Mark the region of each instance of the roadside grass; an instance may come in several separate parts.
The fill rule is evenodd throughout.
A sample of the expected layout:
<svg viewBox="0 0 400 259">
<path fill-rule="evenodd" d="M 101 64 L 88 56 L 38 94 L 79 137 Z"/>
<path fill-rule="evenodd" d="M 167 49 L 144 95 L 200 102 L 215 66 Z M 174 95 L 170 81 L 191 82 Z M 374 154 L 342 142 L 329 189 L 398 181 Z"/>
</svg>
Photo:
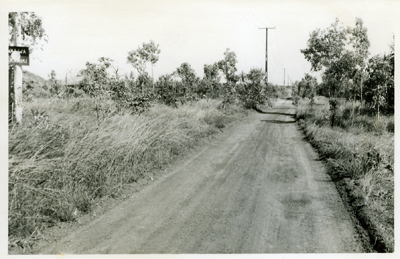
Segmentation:
<svg viewBox="0 0 400 259">
<path fill-rule="evenodd" d="M 362 225 L 368 232 L 371 243 L 376 251 L 383 252 L 394 252 L 394 117 L 373 117 L 365 115 L 360 115 L 360 105 L 353 103 L 344 103 L 337 113 L 334 127 L 330 127 L 330 116 L 329 105 L 323 103 L 311 106 L 304 102 L 298 106 L 296 114 L 297 119 L 307 138 L 318 151 L 321 159 L 327 162 L 330 174 L 339 189 L 345 190 L 347 200 Z"/>
<path fill-rule="evenodd" d="M 25 103 L 24 125 L 9 125 L 9 211 L 8 215 L 9 247 L 18 247 L 23 250 L 28 250 L 40 238 L 43 230 L 60 222 L 73 221 L 80 215 L 88 213 L 102 199 L 107 197 L 116 198 L 127 185 L 134 183 L 145 177 L 153 170 L 161 169 L 208 137 L 217 133 L 229 123 L 243 116 L 243 109 L 231 105 L 223 111 L 218 108 L 220 101 L 214 100 L 207 101 L 202 100 L 174 108 L 155 103 L 150 110 L 141 115 L 131 115 L 129 111 L 119 110 L 113 101 L 101 101 L 88 98 L 77 98 L 73 99 L 39 99 Z"/>
</svg>

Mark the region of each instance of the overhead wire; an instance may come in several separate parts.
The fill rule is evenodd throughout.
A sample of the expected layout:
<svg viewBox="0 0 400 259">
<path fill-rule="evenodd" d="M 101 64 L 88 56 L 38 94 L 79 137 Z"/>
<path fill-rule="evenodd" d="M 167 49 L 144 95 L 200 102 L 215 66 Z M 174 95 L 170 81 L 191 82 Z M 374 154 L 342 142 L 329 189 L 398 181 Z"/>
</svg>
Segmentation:
<svg viewBox="0 0 400 259">
<path fill-rule="evenodd" d="M 275 27 L 275 26 L 271 20 L 270 20 L 268 16 L 265 12 L 264 10 L 263 12 L 264 16 L 268 19 L 271 24 Z"/>
<path fill-rule="evenodd" d="M 274 47 L 270 48 L 271 55 L 272 59 L 275 64 L 274 64 L 277 69 L 277 71 L 279 71 L 285 68 L 284 63 L 283 63 L 280 51 L 279 44 L 277 40 L 277 34 L 276 30 L 272 30 L 272 32 L 271 36 L 276 40 L 274 40 L 276 48 Z M 275 25 L 271 20 L 264 10 L 263 13 L 264 16 L 269 22 L 274 28 L 275 26 Z"/>
<path fill-rule="evenodd" d="M 253 12 L 250 12 L 253 17 L 257 20 L 258 20 L 259 24 L 263 24 L 263 23 L 262 20 L 261 22 L 259 18 L 255 16 Z"/>
<path fill-rule="evenodd" d="M 282 61 L 280 48 L 279 45 L 280 45 L 279 40 L 279 36 L 277 31 L 275 31 L 275 40 L 277 47 L 279 58 L 281 62 L 281 64 L 284 68 L 285 66 L 285 65 L 283 61 Z"/>
<path fill-rule="evenodd" d="M 281 52 L 279 46 L 278 33 L 276 30 L 275 33 L 276 34 L 274 38 L 275 38 L 275 42 L 277 46 L 278 52 L 279 57 L 280 61 L 282 67 L 286 67 L 285 66 L 282 60 L 280 52 Z M 271 24 L 275 27 L 275 25 L 274 24 L 266 13 L 267 12 L 263 11 L 264 16 L 266 17 Z"/>
</svg>

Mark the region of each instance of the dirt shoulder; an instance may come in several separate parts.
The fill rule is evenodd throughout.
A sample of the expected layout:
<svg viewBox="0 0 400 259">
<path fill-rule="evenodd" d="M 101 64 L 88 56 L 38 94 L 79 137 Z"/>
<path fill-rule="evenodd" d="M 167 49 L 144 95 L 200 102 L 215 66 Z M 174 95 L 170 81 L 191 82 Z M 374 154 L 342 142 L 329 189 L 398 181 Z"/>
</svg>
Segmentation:
<svg viewBox="0 0 400 259">
<path fill-rule="evenodd" d="M 215 140 L 199 149 L 179 164 L 173 166 L 158 180 L 130 196 L 102 215 L 83 223 L 58 241 L 43 242 L 36 252 L 42 254 L 82 254 L 191 253 L 341 253 L 364 252 L 363 244 L 343 203 L 331 179 L 310 145 L 305 141 L 294 120 L 295 109 L 288 100 L 279 103 L 272 109 L 265 110 L 261 113 L 252 113 L 241 122 L 228 127 Z"/>
</svg>

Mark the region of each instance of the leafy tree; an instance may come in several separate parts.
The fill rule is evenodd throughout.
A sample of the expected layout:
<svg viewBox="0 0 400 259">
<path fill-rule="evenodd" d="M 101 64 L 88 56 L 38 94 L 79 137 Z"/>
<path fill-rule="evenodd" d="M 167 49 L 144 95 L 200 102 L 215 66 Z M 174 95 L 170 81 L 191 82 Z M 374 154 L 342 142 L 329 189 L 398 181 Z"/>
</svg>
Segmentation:
<svg viewBox="0 0 400 259">
<path fill-rule="evenodd" d="M 236 69 L 237 59 L 236 54 L 228 48 L 224 53 L 224 59 L 220 61 L 217 63 L 219 68 L 223 73 L 225 75 L 225 79 L 226 81 L 224 85 L 225 86 L 223 90 L 224 99 L 224 103 L 228 103 L 233 101 L 235 99 L 236 91 L 236 84 L 239 80 L 239 78 L 236 74 L 237 68 Z"/>
<path fill-rule="evenodd" d="M 353 28 L 348 27 L 347 31 L 350 35 L 349 42 L 354 50 L 355 55 L 354 56 L 355 60 L 355 64 L 356 70 L 352 78 L 355 86 L 359 86 L 360 99 L 362 102 L 362 97 L 363 83 L 366 77 L 365 69 L 366 67 L 366 60 L 370 52 L 368 51 L 370 44 L 367 34 L 367 29 L 363 27 L 363 23 L 360 18 L 356 18 L 356 26 Z M 356 95 L 354 92 L 354 100 Z M 356 89 L 358 87 L 353 87 Z"/>
<path fill-rule="evenodd" d="M 220 61 L 217 63 L 219 68 L 223 73 L 225 76 L 226 81 L 230 84 L 235 84 L 239 79 L 237 75 L 235 74 L 237 70 L 236 65 L 238 61 L 237 60 L 236 53 L 232 51 L 231 52 L 229 48 L 224 52 L 224 59 Z"/>
<path fill-rule="evenodd" d="M 301 50 L 305 57 L 311 64 L 311 71 L 319 71 L 323 70 L 323 85 L 329 88 L 329 97 L 346 96 L 349 91 L 347 88 L 349 80 L 362 79 L 362 77 L 356 77 L 358 71 L 362 72 L 365 67 L 365 61 L 368 55 L 368 49 L 370 45 L 367 34 L 367 29 L 363 27 L 363 21 L 357 17 L 354 28 L 349 27 L 346 29 L 339 25 L 338 19 L 325 30 L 318 29 L 312 32 L 308 41 L 307 48 Z"/>
<path fill-rule="evenodd" d="M 31 52 L 35 49 L 40 47 L 42 49 L 40 40 L 48 41 L 48 36 L 45 32 L 45 29 L 43 28 L 42 19 L 33 12 L 10 12 L 8 15 L 8 24 L 9 38 L 8 36 L 9 45 L 12 46 L 15 35 L 18 37 L 21 45 L 29 47 Z M 17 35 L 14 34 L 14 27 L 16 24 L 19 29 Z"/>
<path fill-rule="evenodd" d="M 298 92 L 299 86 L 299 84 L 300 82 L 296 80 L 292 85 L 291 88 L 291 96 L 293 100 L 292 103 L 295 105 L 297 105 L 300 99 Z"/>
<path fill-rule="evenodd" d="M 219 72 L 218 63 L 213 63 L 215 64 L 209 65 L 205 64 L 203 69 L 204 71 L 204 75 L 201 84 L 201 88 L 199 93 L 202 97 L 202 95 L 206 95 L 211 98 L 218 96 L 219 87 L 220 83 L 220 77 Z"/>
<path fill-rule="evenodd" d="M 242 82 L 243 82 L 243 86 L 239 91 L 240 98 L 244 104 L 245 108 L 256 108 L 256 105 L 265 103 L 266 98 L 265 91 L 265 81 L 264 83 L 265 74 L 262 69 L 252 68 L 249 73 L 245 75 L 241 74 Z"/>
<path fill-rule="evenodd" d="M 367 70 L 368 74 L 368 78 L 365 83 L 365 88 L 364 97 L 366 102 L 371 104 L 375 108 L 379 115 L 379 108 L 383 108 L 386 113 L 393 114 L 394 112 L 394 68 L 394 48 L 392 48 L 391 54 L 380 56 L 382 55 L 377 55 L 371 58 L 368 63 Z"/>
<path fill-rule="evenodd" d="M 152 40 L 148 43 L 142 43 L 142 47 L 138 47 L 138 49 L 133 51 L 128 52 L 127 63 L 129 63 L 138 71 L 139 75 L 141 75 L 145 74 L 146 68 L 147 63 L 151 63 L 152 67 L 152 71 L 153 71 L 153 67 L 155 63 L 159 60 L 159 55 L 161 51 L 158 44 L 156 45 Z M 154 83 L 154 81 L 154 76 L 152 76 L 153 80 Z"/>
<path fill-rule="evenodd" d="M 152 82 L 152 79 L 146 71 L 145 73 L 141 74 L 139 74 L 136 80 L 135 85 L 136 87 L 141 89 L 142 94 L 145 94 L 145 89 L 149 90 L 148 89 Z"/>
<path fill-rule="evenodd" d="M 347 97 L 351 97 L 347 93 L 349 92 L 348 85 L 350 80 L 354 77 L 356 70 L 356 65 L 353 53 L 349 51 L 345 51 L 345 52 L 342 56 L 342 58 L 332 63 L 330 67 L 325 70 L 322 77 L 328 87 L 332 97 L 341 97 L 339 96 Z"/>
<path fill-rule="evenodd" d="M 47 76 L 49 76 L 49 80 L 48 80 L 50 84 L 50 92 L 52 92 L 54 94 L 60 94 L 60 93 L 62 90 L 61 83 L 60 81 L 56 79 L 56 73 L 53 69 L 50 74 Z"/>
<path fill-rule="evenodd" d="M 380 116 L 380 108 L 385 106 L 386 102 L 384 101 L 386 101 L 384 93 L 386 87 L 384 86 L 378 85 L 377 87 L 373 89 L 373 101 L 372 103 L 374 108 L 376 108 L 377 114 L 378 120 Z"/>
<path fill-rule="evenodd" d="M 84 78 L 80 83 L 80 87 L 87 93 L 93 96 L 100 94 L 103 91 L 107 89 L 107 84 L 109 81 L 107 70 L 111 65 L 112 60 L 108 58 L 102 57 L 98 59 L 98 64 L 94 63 L 86 62 L 86 69 L 82 69 L 79 73 L 79 76 L 83 76 Z"/>
<path fill-rule="evenodd" d="M 187 99 L 189 95 L 193 94 L 194 91 L 197 85 L 199 80 L 196 75 L 194 70 L 190 65 L 190 64 L 186 62 L 181 64 L 181 66 L 177 68 L 176 73 L 181 79 L 181 88 L 183 91 L 183 95 L 185 99 Z"/>
<path fill-rule="evenodd" d="M 323 67 L 328 68 L 334 62 L 340 59 L 344 51 L 345 42 L 345 33 L 342 27 L 339 27 L 339 21 L 337 18 L 334 23 L 329 26 L 326 30 L 317 29 L 310 33 L 310 37 L 308 41 L 308 48 L 301 50 L 301 53 L 303 53 L 307 61 L 311 62 L 311 71 L 319 71 L 323 69 Z"/>
<path fill-rule="evenodd" d="M 156 92 L 158 96 L 158 99 L 167 105 L 173 105 L 176 103 L 178 94 L 177 91 L 177 85 L 173 78 L 174 77 L 174 73 L 171 74 L 161 75 L 156 83 Z"/>
<path fill-rule="evenodd" d="M 313 97 L 314 99 L 316 89 L 318 84 L 316 78 L 307 73 L 304 77 L 297 85 L 297 95 L 302 98 L 309 98 L 313 103 Z"/>
<path fill-rule="evenodd" d="M 369 53 L 368 49 L 369 49 L 370 44 L 367 33 L 367 28 L 364 28 L 362 19 L 358 18 L 356 18 L 355 24 L 355 28 L 348 27 L 346 31 L 348 34 L 349 46 L 350 44 L 353 50 L 355 62 L 362 67 L 366 66 L 365 65 L 366 58 L 368 57 Z"/>
</svg>

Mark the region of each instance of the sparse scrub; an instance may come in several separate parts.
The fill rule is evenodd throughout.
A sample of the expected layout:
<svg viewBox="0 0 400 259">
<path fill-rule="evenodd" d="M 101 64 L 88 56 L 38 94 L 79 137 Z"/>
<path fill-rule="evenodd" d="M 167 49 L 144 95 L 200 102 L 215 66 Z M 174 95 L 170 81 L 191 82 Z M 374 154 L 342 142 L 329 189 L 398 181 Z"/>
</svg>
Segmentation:
<svg viewBox="0 0 400 259">
<path fill-rule="evenodd" d="M 10 125 L 9 132 L 9 245 L 27 248 L 39 237 L 42 230 L 59 222 L 73 220 L 80 214 L 88 213 L 95 204 L 104 197 L 117 197 L 124 186 L 138 181 L 155 170 L 163 168 L 178 156 L 185 153 L 205 137 L 215 134 L 229 122 L 239 117 L 238 113 L 228 114 L 218 109 L 219 101 L 215 100 L 195 102 L 182 105 L 179 109 L 160 104 L 156 104 L 140 116 L 132 114 L 126 109 L 116 113 L 110 112 L 116 109 L 118 105 L 110 99 L 100 103 L 104 116 L 99 120 L 96 115 L 94 98 L 80 98 L 75 99 L 39 100 L 26 104 L 25 109 L 34 111 L 25 120 L 24 125 Z"/>
<path fill-rule="evenodd" d="M 322 160 L 327 162 L 329 172 L 339 189 L 345 186 L 349 201 L 362 225 L 366 228 L 369 233 L 372 243 L 377 251 L 393 251 L 394 247 L 394 128 L 393 117 L 379 117 L 358 114 L 363 110 L 357 105 L 350 102 L 337 108 L 334 127 L 330 126 L 330 111 L 328 105 L 322 105 L 312 108 L 308 105 L 302 105 L 298 107 L 297 116 L 300 125 L 303 129 L 307 138 L 318 151 Z"/>
</svg>

